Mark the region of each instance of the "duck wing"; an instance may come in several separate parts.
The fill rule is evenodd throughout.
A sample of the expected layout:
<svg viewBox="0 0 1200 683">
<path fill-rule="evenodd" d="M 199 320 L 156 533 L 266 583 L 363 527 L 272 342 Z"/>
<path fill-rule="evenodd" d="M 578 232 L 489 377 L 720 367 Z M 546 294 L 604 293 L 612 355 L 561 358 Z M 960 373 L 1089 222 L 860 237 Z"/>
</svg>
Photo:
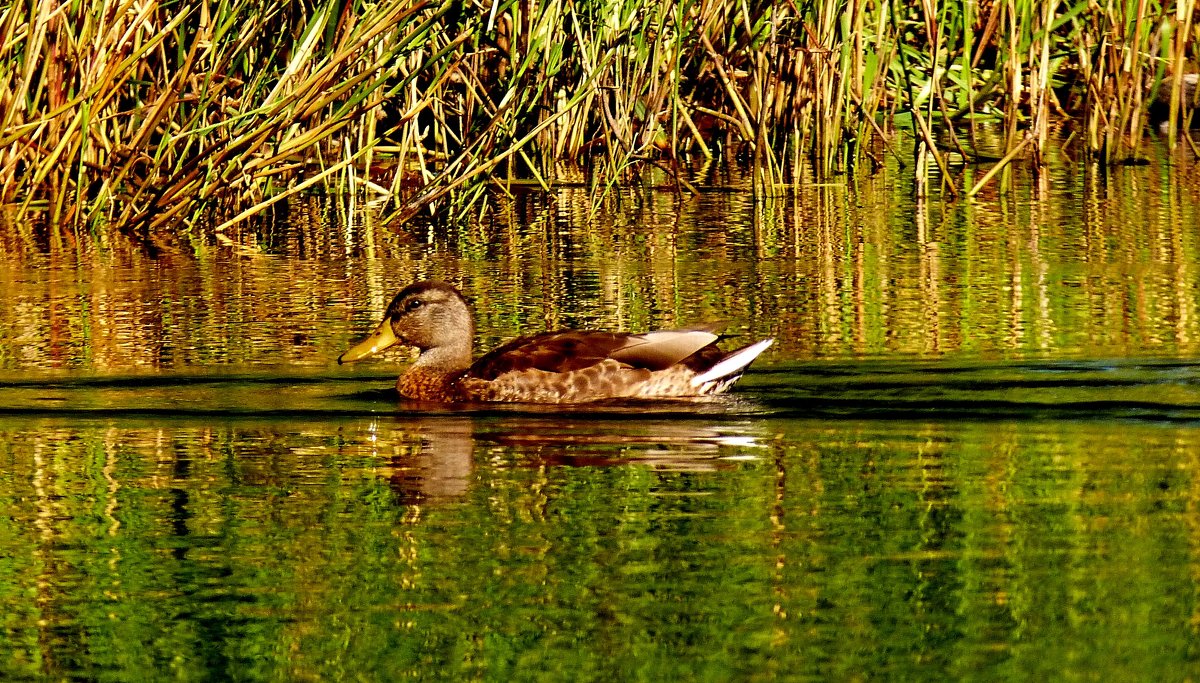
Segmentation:
<svg viewBox="0 0 1200 683">
<path fill-rule="evenodd" d="M 714 345 L 721 337 L 702 327 L 682 330 L 656 331 L 630 336 L 626 345 L 611 352 L 610 357 L 634 367 L 652 370 L 662 370 L 682 362 L 697 355 L 700 351 Z"/>
<path fill-rule="evenodd" d="M 597 331 L 570 331 L 550 332 L 516 339 L 486 354 L 473 364 L 468 372 L 469 376 L 491 381 L 507 373 L 533 369 L 549 372 L 564 373 L 584 369 L 609 359 L 615 360 L 631 367 L 652 370 L 661 370 L 681 362 L 716 342 L 719 336 L 704 328 L 660 331 L 637 334 L 616 333 Z"/>
</svg>

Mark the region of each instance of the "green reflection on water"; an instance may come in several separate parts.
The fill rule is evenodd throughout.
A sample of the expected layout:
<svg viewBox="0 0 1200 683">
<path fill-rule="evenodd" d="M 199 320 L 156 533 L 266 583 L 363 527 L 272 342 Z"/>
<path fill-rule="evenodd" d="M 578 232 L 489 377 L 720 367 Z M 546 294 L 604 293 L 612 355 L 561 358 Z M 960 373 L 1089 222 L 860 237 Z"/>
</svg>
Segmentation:
<svg viewBox="0 0 1200 683">
<path fill-rule="evenodd" d="M 575 422 L 543 437 L 546 419 L 461 417 L 298 422 L 283 430 L 274 422 L 0 420 L 4 517 L 0 519 L 0 666 L 5 677 L 141 678 L 231 676 L 276 679 L 355 677 L 715 679 L 773 675 L 801 678 L 1172 679 L 1196 666 L 1196 463 L 1200 449 L 1195 428 L 1087 422 L 840 422 L 789 420 Z"/>
</svg>

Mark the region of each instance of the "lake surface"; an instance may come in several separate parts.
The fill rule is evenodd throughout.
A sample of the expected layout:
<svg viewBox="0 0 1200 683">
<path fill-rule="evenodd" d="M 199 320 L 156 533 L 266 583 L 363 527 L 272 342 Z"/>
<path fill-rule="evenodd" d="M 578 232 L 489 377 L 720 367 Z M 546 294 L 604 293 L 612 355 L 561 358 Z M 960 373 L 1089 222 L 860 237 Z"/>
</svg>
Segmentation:
<svg viewBox="0 0 1200 683">
<path fill-rule="evenodd" d="M 1062 159 L 1052 173 L 968 200 L 914 199 L 908 172 L 891 167 L 837 184 L 806 183 L 756 203 L 736 169 L 696 173 L 704 193 L 683 199 L 666 190 L 628 191 L 593 206 L 580 188 L 518 197 L 481 226 L 448 230 L 432 219 L 394 228 L 314 198 L 219 235 L 205 229 L 151 240 L 0 222 L 0 679 L 531 680 L 1194 680 L 1200 668 L 1200 166 L 1151 149 L 1151 164 L 1100 171 Z M 618 403 L 563 409 L 516 406 L 431 408 L 402 402 L 389 390 L 407 355 L 338 368 L 335 357 L 372 327 L 398 288 L 426 276 L 452 280 L 475 302 L 481 350 L 521 333 L 561 327 L 643 329 L 719 321 L 739 337 L 778 339 L 729 397 L 696 402 Z"/>
</svg>

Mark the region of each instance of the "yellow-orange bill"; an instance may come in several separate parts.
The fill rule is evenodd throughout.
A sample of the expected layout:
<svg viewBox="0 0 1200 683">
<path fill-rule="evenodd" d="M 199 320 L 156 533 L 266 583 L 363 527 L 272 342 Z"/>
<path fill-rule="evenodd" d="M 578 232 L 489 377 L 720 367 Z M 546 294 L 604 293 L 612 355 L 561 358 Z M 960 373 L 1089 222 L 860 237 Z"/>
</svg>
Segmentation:
<svg viewBox="0 0 1200 683">
<path fill-rule="evenodd" d="M 338 364 L 357 361 L 378 353 L 400 342 L 399 338 L 392 331 L 390 318 L 385 318 L 375 330 L 364 339 L 343 353 L 338 359 Z"/>
</svg>

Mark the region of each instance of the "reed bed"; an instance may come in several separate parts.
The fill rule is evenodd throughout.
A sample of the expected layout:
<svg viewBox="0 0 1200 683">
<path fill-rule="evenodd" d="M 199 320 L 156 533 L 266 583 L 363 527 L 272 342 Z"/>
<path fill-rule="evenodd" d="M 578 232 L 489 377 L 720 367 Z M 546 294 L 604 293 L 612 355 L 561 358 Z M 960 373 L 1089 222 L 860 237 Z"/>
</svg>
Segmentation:
<svg viewBox="0 0 1200 683">
<path fill-rule="evenodd" d="M 662 3 L 634 0 L 477 1 L 85 0 L 66 2 L 23 0 L 0 7 L 0 199 L 18 218 L 40 215 L 55 223 L 146 232 L 183 229 L 204 221 L 219 230 L 298 193 L 322 191 L 382 206 L 396 222 L 428 210 L 452 222 L 478 216 L 518 181 L 548 187 L 582 167 L 596 196 L 660 167 L 693 192 L 679 162 L 694 155 L 736 158 L 752 165 L 755 191 L 768 194 L 809 175 L 823 179 L 898 154 L 922 180 L 936 177 L 950 193 L 975 193 L 1009 162 L 1042 166 L 1055 145 L 1106 166 L 1136 159 L 1146 134 L 1164 131 L 1169 144 L 1199 152 L 1191 131 L 1197 103 L 1196 1 L 1088 0 L 829 1 L 766 3 L 726 0 Z M 966 170 L 982 163 L 993 169 L 971 185 Z"/>
</svg>

